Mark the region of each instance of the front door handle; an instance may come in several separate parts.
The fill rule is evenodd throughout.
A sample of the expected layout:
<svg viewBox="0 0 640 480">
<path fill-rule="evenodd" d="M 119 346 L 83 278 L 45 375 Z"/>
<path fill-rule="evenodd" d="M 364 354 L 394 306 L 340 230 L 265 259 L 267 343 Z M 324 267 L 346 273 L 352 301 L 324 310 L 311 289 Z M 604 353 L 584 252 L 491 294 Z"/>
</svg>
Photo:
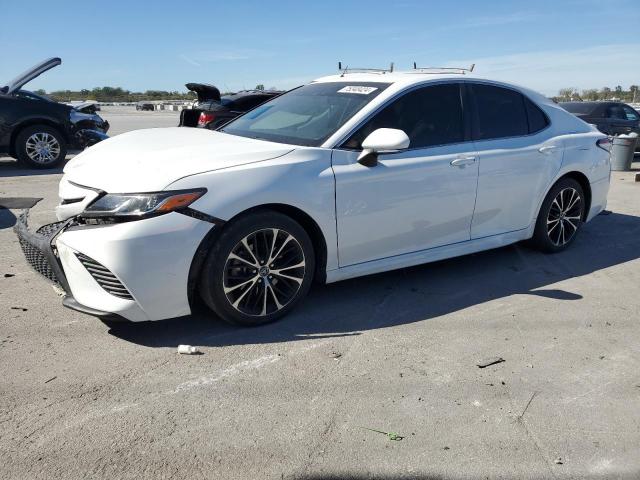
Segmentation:
<svg viewBox="0 0 640 480">
<path fill-rule="evenodd" d="M 555 152 L 558 148 L 557 146 L 553 145 L 547 145 L 549 146 L 544 146 L 538 149 L 539 152 L 545 154 L 551 154 Z"/>
<path fill-rule="evenodd" d="M 460 157 L 453 160 L 449 163 L 453 166 L 463 167 L 467 165 L 472 164 L 476 162 L 476 157 L 474 156 L 466 156 L 464 157 Z"/>
</svg>

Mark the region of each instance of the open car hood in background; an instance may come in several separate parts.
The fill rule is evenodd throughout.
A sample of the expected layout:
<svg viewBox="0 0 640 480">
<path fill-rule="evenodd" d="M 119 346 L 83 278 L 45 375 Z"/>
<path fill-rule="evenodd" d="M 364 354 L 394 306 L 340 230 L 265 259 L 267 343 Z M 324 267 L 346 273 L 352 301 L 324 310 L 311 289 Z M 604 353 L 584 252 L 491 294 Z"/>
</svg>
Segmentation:
<svg viewBox="0 0 640 480">
<path fill-rule="evenodd" d="M 61 64 L 62 60 L 57 57 L 52 57 L 34 66 L 21 74 L 12 80 L 0 89 L 1 92 L 7 94 L 11 94 L 30 81 L 47 71 Z"/>
<path fill-rule="evenodd" d="M 185 85 L 187 89 L 196 93 L 199 102 L 206 101 L 210 100 L 221 101 L 221 96 L 220 92 L 218 88 L 212 85 L 199 83 L 187 83 Z"/>
</svg>

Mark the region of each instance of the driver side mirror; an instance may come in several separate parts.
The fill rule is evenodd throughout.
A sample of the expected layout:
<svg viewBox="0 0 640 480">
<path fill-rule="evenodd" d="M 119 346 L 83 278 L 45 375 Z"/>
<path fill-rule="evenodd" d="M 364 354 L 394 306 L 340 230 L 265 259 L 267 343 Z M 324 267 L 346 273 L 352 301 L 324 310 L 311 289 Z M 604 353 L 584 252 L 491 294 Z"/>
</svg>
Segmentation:
<svg viewBox="0 0 640 480">
<path fill-rule="evenodd" d="M 358 157 L 357 162 L 363 165 L 370 167 L 377 165 L 377 157 L 379 153 L 394 153 L 408 148 L 410 143 L 410 139 L 404 131 L 399 129 L 383 128 L 378 128 L 366 137 L 362 143 L 362 152 Z"/>
</svg>

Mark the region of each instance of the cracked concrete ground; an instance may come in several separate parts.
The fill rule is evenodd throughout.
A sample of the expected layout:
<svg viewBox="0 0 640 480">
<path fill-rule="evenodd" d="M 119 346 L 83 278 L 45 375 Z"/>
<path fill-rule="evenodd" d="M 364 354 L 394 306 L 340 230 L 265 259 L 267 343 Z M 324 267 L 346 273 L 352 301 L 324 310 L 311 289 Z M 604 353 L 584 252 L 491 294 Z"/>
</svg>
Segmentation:
<svg viewBox="0 0 640 480">
<path fill-rule="evenodd" d="M 63 308 L 53 288 L 26 265 L 11 227 L 17 211 L 0 212 L 0 479 L 53 478 L 386 478 L 631 479 L 640 477 L 640 207 L 640 183 L 633 182 L 633 173 L 613 173 L 608 215 L 599 216 L 585 227 L 571 249 L 559 255 L 546 256 L 519 245 L 432 264 L 314 288 L 306 302 L 282 322 L 254 329 L 233 328 L 220 323 L 201 308 L 192 317 L 144 324 L 108 326 L 93 318 Z M 32 210 L 35 223 L 50 221 L 60 173 L 21 171 L 10 160 L 0 160 L 0 196 L 45 198 Z M 104 114 L 113 125 L 113 134 L 135 127 L 174 124 L 178 115 L 106 110 Z M 177 344 L 201 345 L 204 356 L 177 356 Z M 498 356 L 506 361 L 480 369 L 477 361 Z M 370 429 L 396 433 L 404 438 L 398 442 Z"/>
</svg>

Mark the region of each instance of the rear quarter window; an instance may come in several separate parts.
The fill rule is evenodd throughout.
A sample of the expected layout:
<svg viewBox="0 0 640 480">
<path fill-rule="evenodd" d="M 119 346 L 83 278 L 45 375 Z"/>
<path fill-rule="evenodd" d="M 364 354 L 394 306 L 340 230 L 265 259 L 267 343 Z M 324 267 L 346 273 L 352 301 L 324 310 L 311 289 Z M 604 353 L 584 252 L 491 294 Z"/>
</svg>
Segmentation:
<svg viewBox="0 0 640 480">
<path fill-rule="evenodd" d="M 536 133 L 544 129 L 549 125 L 549 121 L 547 117 L 543 111 L 535 104 L 527 98 L 525 96 L 524 99 L 525 105 L 529 127 L 529 133 L 531 134 Z"/>
</svg>

